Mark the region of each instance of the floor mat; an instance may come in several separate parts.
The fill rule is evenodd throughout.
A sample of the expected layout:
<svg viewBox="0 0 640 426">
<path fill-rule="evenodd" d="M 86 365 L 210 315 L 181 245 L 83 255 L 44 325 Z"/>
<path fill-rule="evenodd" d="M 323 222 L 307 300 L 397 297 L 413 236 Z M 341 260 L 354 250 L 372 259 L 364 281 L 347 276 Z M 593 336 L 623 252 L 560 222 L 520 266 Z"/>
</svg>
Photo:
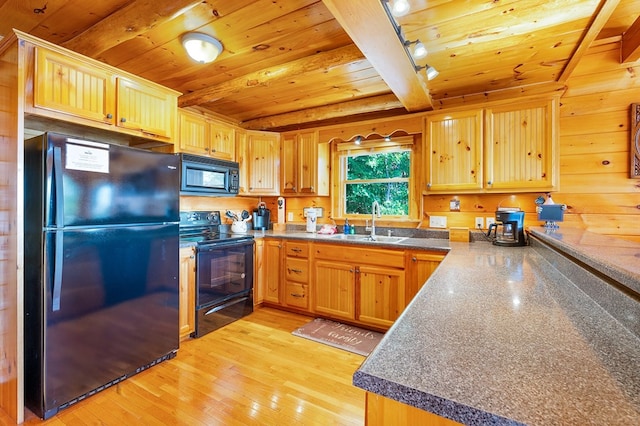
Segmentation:
<svg viewBox="0 0 640 426">
<path fill-rule="evenodd" d="M 377 332 L 368 330 L 354 326 L 320 318 L 316 319 L 293 331 L 292 334 L 301 337 L 305 338 L 351 352 L 366 356 L 377 346 L 384 334 Z"/>
</svg>

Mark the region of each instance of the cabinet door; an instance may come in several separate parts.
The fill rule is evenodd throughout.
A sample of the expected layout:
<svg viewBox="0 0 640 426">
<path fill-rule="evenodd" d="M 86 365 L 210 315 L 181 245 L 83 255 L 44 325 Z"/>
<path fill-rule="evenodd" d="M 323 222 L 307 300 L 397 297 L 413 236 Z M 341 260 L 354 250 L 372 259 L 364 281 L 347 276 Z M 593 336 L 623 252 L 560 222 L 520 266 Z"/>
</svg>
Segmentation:
<svg viewBox="0 0 640 426">
<path fill-rule="evenodd" d="M 370 266 L 359 266 L 359 299 L 358 320 L 364 322 L 387 328 L 391 326 L 406 306 L 405 297 L 405 274 L 403 270 Z"/>
<path fill-rule="evenodd" d="M 34 79 L 34 106 L 40 108 L 63 113 L 90 120 L 110 124 L 114 124 L 116 112 L 116 78 L 114 74 L 104 69 L 95 67 L 37 46 L 36 51 L 36 65 Z"/>
<path fill-rule="evenodd" d="M 151 136 L 155 136 L 172 139 L 176 118 L 177 104 L 177 96 L 158 87 L 138 81 L 133 81 L 119 76 L 118 81 L 117 104 L 117 125 L 121 127 L 142 132 Z"/>
<path fill-rule="evenodd" d="M 254 260 L 254 281 L 253 294 L 254 306 L 258 306 L 262 304 L 264 300 L 265 290 L 266 287 L 265 282 L 265 266 L 264 239 L 259 238 L 255 239 L 254 252 L 255 250 Z"/>
<path fill-rule="evenodd" d="M 255 195 L 279 195 L 279 135 L 275 133 L 265 132 L 247 132 L 247 154 L 245 160 L 247 168 L 246 172 L 248 180 L 248 194 Z"/>
<path fill-rule="evenodd" d="M 180 249 L 179 303 L 179 329 L 180 337 L 183 338 L 188 336 L 195 331 L 195 281 L 196 277 L 195 264 L 195 255 L 193 247 L 186 247 Z"/>
<path fill-rule="evenodd" d="M 204 117 L 185 111 L 179 111 L 179 144 L 181 152 L 187 152 L 200 155 L 208 155 L 209 149 L 209 130 L 207 121 Z"/>
<path fill-rule="evenodd" d="M 316 261 L 314 269 L 315 277 L 315 292 L 314 297 L 315 311 L 338 318 L 355 319 L 355 268 L 353 265 L 334 262 L 320 261 Z"/>
<path fill-rule="evenodd" d="M 229 161 L 235 161 L 236 157 L 235 152 L 235 130 L 233 127 L 220 123 L 214 122 L 210 122 L 210 131 L 211 135 L 210 146 L 210 150 L 209 154 L 213 157 Z"/>
<path fill-rule="evenodd" d="M 264 267 L 265 286 L 264 291 L 264 300 L 271 303 L 280 304 L 281 302 L 280 290 L 281 270 L 281 251 L 282 245 L 279 240 L 265 240 L 264 253 L 265 258 Z"/>
<path fill-rule="evenodd" d="M 318 151 L 317 132 L 307 132 L 298 135 L 298 192 L 301 194 L 316 194 L 318 175 L 318 169 L 317 165 L 318 157 L 317 153 Z"/>
<path fill-rule="evenodd" d="M 285 135 L 282 140 L 281 152 L 280 157 L 282 189 L 281 190 L 282 195 L 293 195 L 298 193 L 298 175 L 297 177 L 298 164 L 297 135 Z"/>
<path fill-rule="evenodd" d="M 480 190 L 483 184 L 482 175 L 482 137 L 483 131 L 482 109 L 468 112 L 458 112 L 429 115 L 426 120 L 426 145 L 425 156 L 427 175 L 427 191 L 437 192 L 442 191 Z"/>
<path fill-rule="evenodd" d="M 408 252 L 408 260 L 406 268 L 408 272 L 406 287 L 405 298 L 407 304 L 412 300 L 427 280 L 435 270 L 444 258 L 446 254 L 440 253 L 433 253 L 421 251 Z"/>
<path fill-rule="evenodd" d="M 485 185 L 487 189 L 500 190 L 536 190 L 545 191 L 557 189 L 557 117 L 557 100 L 540 100 L 511 105 L 486 109 L 486 145 Z"/>
</svg>

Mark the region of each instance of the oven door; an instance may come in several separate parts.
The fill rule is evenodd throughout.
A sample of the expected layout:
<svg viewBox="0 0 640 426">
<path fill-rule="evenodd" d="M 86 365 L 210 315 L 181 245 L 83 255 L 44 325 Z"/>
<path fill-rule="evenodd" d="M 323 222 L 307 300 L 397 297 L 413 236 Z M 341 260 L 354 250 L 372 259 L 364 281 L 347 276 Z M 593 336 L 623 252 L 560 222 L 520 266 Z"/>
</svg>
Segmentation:
<svg viewBox="0 0 640 426">
<path fill-rule="evenodd" d="M 248 314 L 253 311 L 253 239 L 239 241 L 220 242 L 198 246 L 196 265 L 197 278 L 196 283 L 197 288 L 196 297 L 196 328 L 194 336 L 199 337 L 236 320 Z"/>
</svg>

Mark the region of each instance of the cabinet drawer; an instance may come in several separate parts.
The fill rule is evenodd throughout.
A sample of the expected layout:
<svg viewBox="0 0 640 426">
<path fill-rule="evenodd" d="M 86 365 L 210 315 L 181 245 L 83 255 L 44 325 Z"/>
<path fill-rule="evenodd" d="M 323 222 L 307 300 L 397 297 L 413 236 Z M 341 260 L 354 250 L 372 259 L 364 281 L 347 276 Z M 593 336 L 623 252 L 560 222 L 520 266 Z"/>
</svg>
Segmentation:
<svg viewBox="0 0 640 426">
<path fill-rule="evenodd" d="M 299 259 L 287 257 L 285 261 L 285 279 L 298 282 L 307 283 L 309 276 L 309 269 L 308 260 L 304 259 Z"/>
<path fill-rule="evenodd" d="M 285 302 L 287 305 L 301 308 L 308 309 L 309 305 L 309 302 L 307 286 L 306 284 L 295 283 L 291 282 L 287 282 L 286 287 Z"/>
<path fill-rule="evenodd" d="M 292 257 L 307 258 L 309 253 L 309 245 L 305 242 L 297 242 L 287 241 L 285 245 L 286 252 L 286 256 Z"/>
<path fill-rule="evenodd" d="M 322 244 L 316 244 L 314 247 L 314 255 L 316 259 L 336 260 L 337 261 L 354 263 L 358 265 L 366 264 L 377 265 L 382 265 L 395 268 L 404 268 L 405 256 L 403 250 L 394 251 L 396 250 L 373 249 L 366 247 L 358 247 L 342 245 Z"/>
</svg>

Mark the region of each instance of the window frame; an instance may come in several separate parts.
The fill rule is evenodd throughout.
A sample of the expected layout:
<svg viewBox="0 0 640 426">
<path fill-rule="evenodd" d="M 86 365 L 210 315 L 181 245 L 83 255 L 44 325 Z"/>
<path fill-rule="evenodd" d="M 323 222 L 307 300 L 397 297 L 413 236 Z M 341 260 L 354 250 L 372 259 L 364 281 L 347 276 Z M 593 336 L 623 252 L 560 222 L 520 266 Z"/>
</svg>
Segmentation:
<svg viewBox="0 0 640 426">
<path fill-rule="evenodd" d="M 335 218 L 342 219 L 358 219 L 362 220 L 370 218 L 371 213 L 351 214 L 346 214 L 346 175 L 347 159 L 353 152 L 372 153 L 393 152 L 409 150 L 411 155 L 410 173 L 408 179 L 408 203 L 409 207 L 407 216 L 391 215 L 382 215 L 381 220 L 397 222 L 414 222 L 419 221 L 420 214 L 417 200 L 420 196 L 417 183 L 419 179 L 418 174 L 418 166 L 420 162 L 419 152 L 414 135 L 399 137 L 395 137 L 390 141 L 379 139 L 364 141 L 359 145 L 354 142 L 345 142 L 337 143 L 332 160 L 332 168 L 334 172 L 334 190 L 332 194 L 332 206 Z M 385 181 L 405 181 L 406 178 L 393 178 Z"/>
</svg>

